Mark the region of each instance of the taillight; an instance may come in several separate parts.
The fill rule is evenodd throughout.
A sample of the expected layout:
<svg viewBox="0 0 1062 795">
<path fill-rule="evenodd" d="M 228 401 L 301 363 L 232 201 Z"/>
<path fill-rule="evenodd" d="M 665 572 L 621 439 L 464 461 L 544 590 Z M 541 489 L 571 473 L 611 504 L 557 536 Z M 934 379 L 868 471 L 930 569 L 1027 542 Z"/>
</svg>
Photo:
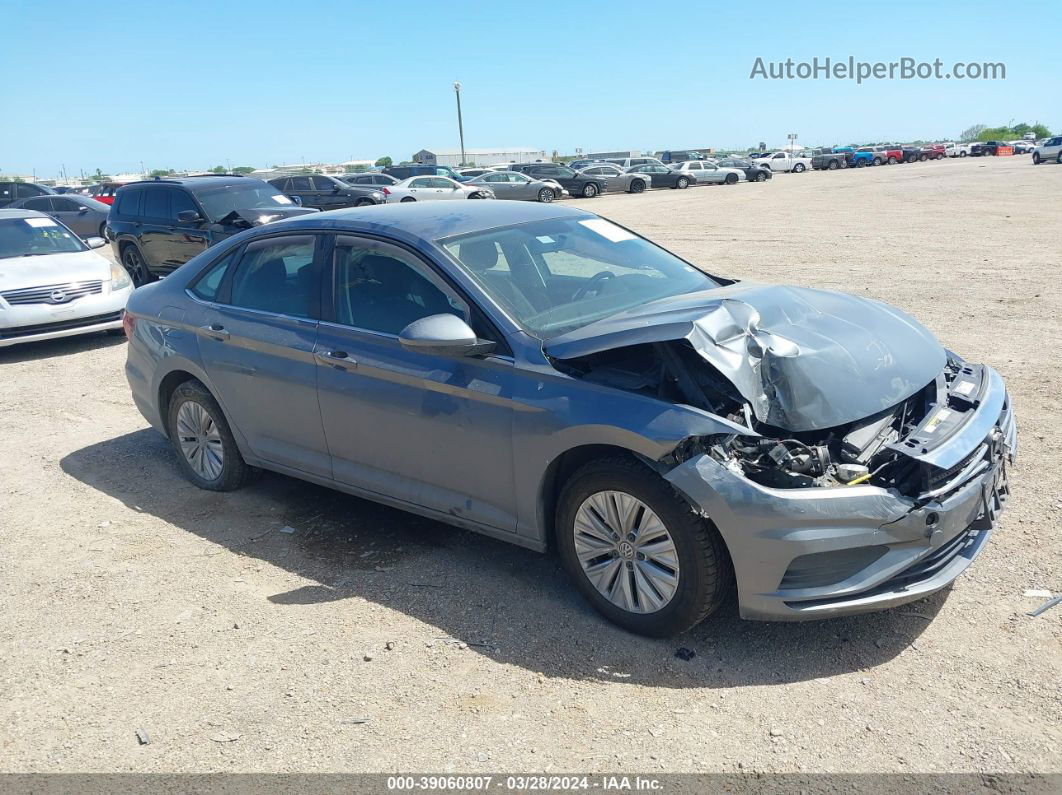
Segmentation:
<svg viewBox="0 0 1062 795">
<path fill-rule="evenodd" d="M 381 191 L 384 195 L 390 195 L 390 193 L 391 193 L 387 187 L 383 187 L 382 186 Z"/>
<path fill-rule="evenodd" d="M 125 312 L 123 316 L 123 330 L 128 340 L 132 340 L 136 324 L 135 316 L 128 312 Z"/>
</svg>

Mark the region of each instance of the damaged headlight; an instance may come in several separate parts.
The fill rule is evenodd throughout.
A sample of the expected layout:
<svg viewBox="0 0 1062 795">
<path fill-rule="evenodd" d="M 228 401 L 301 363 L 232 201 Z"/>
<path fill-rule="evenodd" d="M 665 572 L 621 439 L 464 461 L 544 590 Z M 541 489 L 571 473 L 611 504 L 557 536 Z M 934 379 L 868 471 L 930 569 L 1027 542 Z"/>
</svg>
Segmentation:
<svg viewBox="0 0 1062 795">
<path fill-rule="evenodd" d="M 793 438 L 775 438 L 735 435 L 703 437 L 697 449 L 686 451 L 706 453 L 736 474 L 762 485 L 774 488 L 832 487 L 859 484 L 867 481 L 871 474 L 865 465 L 836 460 L 826 444 L 809 444 Z"/>
</svg>

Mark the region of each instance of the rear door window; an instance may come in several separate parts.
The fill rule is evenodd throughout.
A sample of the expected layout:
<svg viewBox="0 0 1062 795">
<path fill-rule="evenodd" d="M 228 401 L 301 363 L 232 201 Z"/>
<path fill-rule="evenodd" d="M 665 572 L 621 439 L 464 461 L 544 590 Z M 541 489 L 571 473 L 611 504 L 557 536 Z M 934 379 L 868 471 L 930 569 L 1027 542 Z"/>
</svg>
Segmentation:
<svg viewBox="0 0 1062 795">
<path fill-rule="evenodd" d="M 234 306 L 270 313 L 303 318 L 319 317 L 320 289 L 314 262 L 316 235 L 289 235 L 255 242 L 248 245 L 232 278 L 230 303 Z"/>
<path fill-rule="evenodd" d="M 145 191 L 143 214 L 146 218 L 164 220 L 169 218 L 169 190 L 149 189 Z"/>
</svg>

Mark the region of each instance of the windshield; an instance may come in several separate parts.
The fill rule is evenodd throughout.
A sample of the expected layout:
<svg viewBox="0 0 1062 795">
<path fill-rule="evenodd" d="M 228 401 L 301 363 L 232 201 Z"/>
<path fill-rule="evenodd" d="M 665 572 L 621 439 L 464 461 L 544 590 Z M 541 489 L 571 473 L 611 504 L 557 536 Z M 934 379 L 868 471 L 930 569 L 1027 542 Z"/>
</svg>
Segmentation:
<svg viewBox="0 0 1062 795">
<path fill-rule="evenodd" d="M 74 253 L 87 250 L 86 246 L 66 228 L 51 218 L 41 217 L 0 219 L 0 259 L 66 253 Z"/>
<path fill-rule="evenodd" d="M 441 240 L 442 246 L 482 288 L 526 330 L 545 340 L 653 300 L 712 288 L 719 285 L 702 272 L 654 244 L 600 217 L 548 219 Z"/>
<path fill-rule="evenodd" d="M 196 192 L 196 194 L 208 216 L 208 220 L 215 222 L 225 217 L 235 210 L 246 209 L 274 208 L 284 206 L 289 206 L 293 203 L 275 187 L 264 183 L 220 186 Z"/>
</svg>

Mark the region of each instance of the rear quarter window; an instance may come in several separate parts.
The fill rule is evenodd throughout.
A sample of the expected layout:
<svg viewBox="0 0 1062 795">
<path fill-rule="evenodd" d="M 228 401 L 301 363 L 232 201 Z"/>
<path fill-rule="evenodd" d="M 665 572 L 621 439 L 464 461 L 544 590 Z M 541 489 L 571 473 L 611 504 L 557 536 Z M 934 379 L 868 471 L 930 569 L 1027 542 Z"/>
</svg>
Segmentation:
<svg viewBox="0 0 1062 795">
<path fill-rule="evenodd" d="M 137 216 L 141 214 L 141 204 L 144 191 L 139 189 L 120 191 L 115 202 L 115 210 L 119 215 L 128 216 Z"/>
</svg>

